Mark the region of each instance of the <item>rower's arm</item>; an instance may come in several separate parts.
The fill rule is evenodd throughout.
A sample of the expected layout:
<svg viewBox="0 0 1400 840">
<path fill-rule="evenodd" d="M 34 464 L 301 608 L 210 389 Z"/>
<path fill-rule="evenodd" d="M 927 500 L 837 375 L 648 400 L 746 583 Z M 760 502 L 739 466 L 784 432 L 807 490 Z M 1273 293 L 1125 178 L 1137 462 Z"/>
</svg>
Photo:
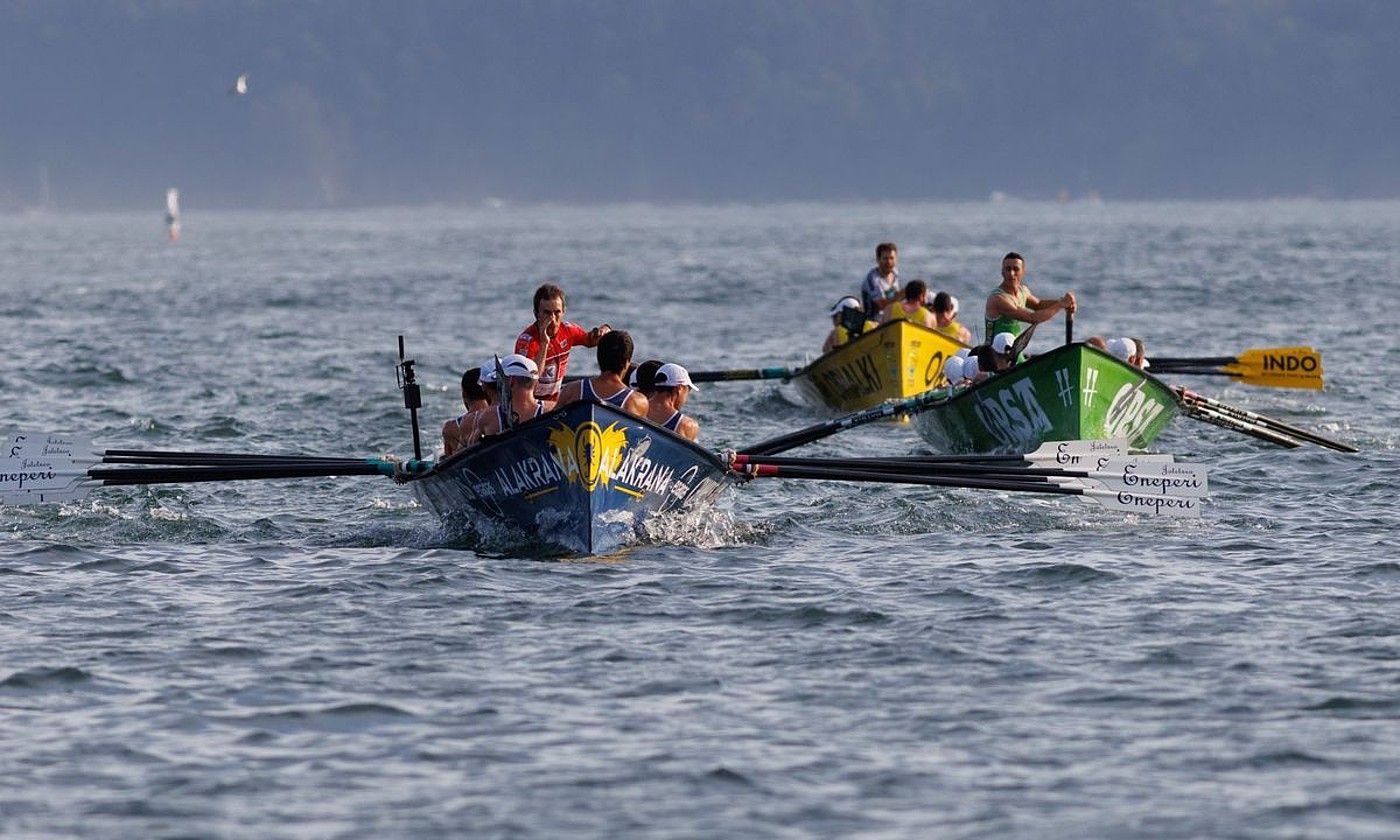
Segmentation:
<svg viewBox="0 0 1400 840">
<path fill-rule="evenodd" d="M 1028 306 L 1016 306 L 1007 294 L 996 294 L 989 302 L 986 308 L 986 315 L 990 321 L 1004 315 L 1027 323 L 1038 324 L 1049 320 L 1066 307 L 1066 297 L 1071 303 L 1073 300 L 1072 293 L 1067 293 L 1064 298 L 1042 301 L 1037 299 L 1032 305 L 1029 296 L 1027 300 Z"/>
</svg>

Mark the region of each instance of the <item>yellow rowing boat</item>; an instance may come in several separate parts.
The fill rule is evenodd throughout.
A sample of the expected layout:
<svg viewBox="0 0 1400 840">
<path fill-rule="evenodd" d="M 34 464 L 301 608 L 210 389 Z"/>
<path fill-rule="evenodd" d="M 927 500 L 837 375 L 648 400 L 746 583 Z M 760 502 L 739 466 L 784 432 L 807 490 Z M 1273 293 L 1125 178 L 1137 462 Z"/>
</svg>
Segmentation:
<svg viewBox="0 0 1400 840">
<path fill-rule="evenodd" d="M 947 335 L 906 320 L 899 320 L 885 324 L 823 355 L 802 369 L 792 380 L 806 400 L 817 406 L 843 412 L 863 410 L 891 399 L 906 399 L 945 384 L 942 369 L 945 359 L 965 346 Z"/>
</svg>

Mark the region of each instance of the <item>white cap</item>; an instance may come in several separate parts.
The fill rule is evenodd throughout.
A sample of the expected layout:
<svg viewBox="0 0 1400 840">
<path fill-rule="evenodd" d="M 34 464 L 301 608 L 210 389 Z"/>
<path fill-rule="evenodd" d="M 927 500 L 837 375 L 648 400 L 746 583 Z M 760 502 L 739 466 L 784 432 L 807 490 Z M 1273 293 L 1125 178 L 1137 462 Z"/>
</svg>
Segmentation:
<svg viewBox="0 0 1400 840">
<path fill-rule="evenodd" d="M 496 383 L 497 379 L 495 360 L 494 358 L 480 366 L 479 382 L 484 385 L 488 385 Z"/>
<path fill-rule="evenodd" d="M 1016 340 L 1016 335 L 1009 332 L 1001 332 L 994 336 L 991 343 L 991 347 L 995 353 L 1003 355 L 1009 352 L 1012 348 Z"/>
<path fill-rule="evenodd" d="M 654 385 L 659 388 L 666 387 L 688 386 L 695 391 L 701 390 L 693 384 L 687 370 L 678 364 L 668 363 L 658 368 L 654 380 Z"/>
<path fill-rule="evenodd" d="M 969 357 L 970 353 L 970 348 L 963 347 L 963 348 L 958 349 L 954 355 L 956 357 L 965 359 Z"/>
<path fill-rule="evenodd" d="M 970 356 L 965 359 L 962 372 L 963 378 L 968 379 L 974 379 L 980 373 L 980 365 L 976 356 Z"/>
<path fill-rule="evenodd" d="M 943 365 L 942 372 L 949 384 L 955 384 L 959 382 L 963 379 L 964 365 L 964 359 L 959 356 L 955 355 L 946 359 Z"/>
<path fill-rule="evenodd" d="M 522 354 L 511 354 L 501 359 L 501 366 L 506 376 L 514 378 L 527 378 L 534 379 L 538 377 L 538 371 L 535 362 Z"/>
<path fill-rule="evenodd" d="M 958 299 L 955 296 L 949 295 L 949 307 L 947 311 L 950 318 L 957 315 L 960 307 Z"/>
<path fill-rule="evenodd" d="M 1126 362 L 1136 350 L 1135 344 L 1131 339 L 1123 338 L 1115 338 L 1107 341 L 1106 344 L 1108 352 L 1115 357 Z"/>
<path fill-rule="evenodd" d="M 847 296 L 838 301 L 829 311 L 829 315 L 834 316 L 840 314 L 843 309 L 860 309 L 861 305 L 860 301 L 853 297 Z"/>
</svg>

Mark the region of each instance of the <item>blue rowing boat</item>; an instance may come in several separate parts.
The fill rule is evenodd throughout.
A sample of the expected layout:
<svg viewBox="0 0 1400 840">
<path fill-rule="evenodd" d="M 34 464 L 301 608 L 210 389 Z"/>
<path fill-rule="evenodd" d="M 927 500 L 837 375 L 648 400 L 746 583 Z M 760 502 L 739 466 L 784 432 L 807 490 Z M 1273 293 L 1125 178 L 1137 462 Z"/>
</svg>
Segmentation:
<svg viewBox="0 0 1400 840">
<path fill-rule="evenodd" d="M 418 500 L 451 526 L 465 523 L 475 514 L 514 528 L 568 552 L 597 555 L 610 552 L 635 541 L 640 527 L 652 516 L 694 510 L 712 502 L 729 482 L 727 466 L 713 453 L 653 423 L 597 401 L 574 403 L 527 421 L 472 448 L 458 452 L 434 465 L 430 471 L 407 479 Z"/>
</svg>

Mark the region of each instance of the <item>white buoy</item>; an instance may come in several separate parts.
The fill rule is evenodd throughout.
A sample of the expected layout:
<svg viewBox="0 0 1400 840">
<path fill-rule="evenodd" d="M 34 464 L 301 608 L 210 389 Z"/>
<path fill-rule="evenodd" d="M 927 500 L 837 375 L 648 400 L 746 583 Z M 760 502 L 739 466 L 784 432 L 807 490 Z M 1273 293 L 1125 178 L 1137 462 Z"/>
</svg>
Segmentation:
<svg viewBox="0 0 1400 840">
<path fill-rule="evenodd" d="M 181 227 L 179 215 L 179 192 L 177 188 L 171 187 L 166 190 L 166 222 L 169 241 L 177 241 L 180 236 Z"/>
</svg>

